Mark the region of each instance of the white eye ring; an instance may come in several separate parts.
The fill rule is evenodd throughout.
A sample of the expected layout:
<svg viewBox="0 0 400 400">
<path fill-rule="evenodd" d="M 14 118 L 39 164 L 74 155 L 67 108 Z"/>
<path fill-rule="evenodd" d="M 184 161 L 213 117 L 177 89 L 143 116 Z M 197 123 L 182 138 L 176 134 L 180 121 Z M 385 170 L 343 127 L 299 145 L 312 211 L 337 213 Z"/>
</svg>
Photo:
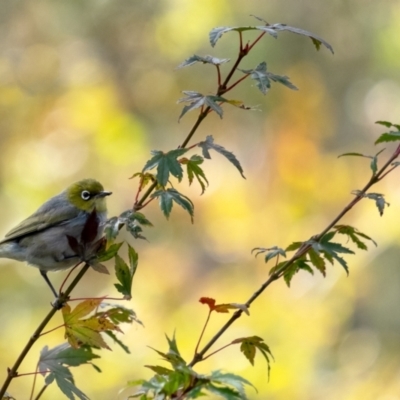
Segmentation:
<svg viewBox="0 0 400 400">
<path fill-rule="evenodd" d="M 82 199 L 86 201 L 90 199 L 91 197 L 90 192 L 86 190 L 83 190 L 81 193 L 81 195 Z"/>
</svg>

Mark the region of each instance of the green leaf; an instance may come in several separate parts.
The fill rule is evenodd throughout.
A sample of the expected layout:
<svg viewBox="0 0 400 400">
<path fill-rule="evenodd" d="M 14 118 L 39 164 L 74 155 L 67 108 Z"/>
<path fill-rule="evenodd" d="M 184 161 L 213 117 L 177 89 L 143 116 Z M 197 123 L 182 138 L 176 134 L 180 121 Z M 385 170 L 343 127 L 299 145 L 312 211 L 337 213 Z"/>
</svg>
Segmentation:
<svg viewBox="0 0 400 400">
<path fill-rule="evenodd" d="M 131 221 L 128 221 L 126 224 L 126 230 L 136 239 L 142 239 L 146 240 L 145 236 L 142 235 L 143 229 L 140 225 L 138 225 Z"/>
<path fill-rule="evenodd" d="M 138 253 L 134 250 L 136 249 L 132 248 L 128 243 L 128 253 L 130 268 L 131 278 L 132 280 L 136 272 L 138 264 Z"/>
<path fill-rule="evenodd" d="M 178 348 L 175 333 L 174 333 L 171 339 L 166 335 L 165 334 L 169 347 L 169 348 L 168 352 L 171 353 L 175 354 L 179 356 L 181 356 L 179 351 Z"/>
<path fill-rule="evenodd" d="M 204 105 L 211 108 L 211 110 L 215 111 L 222 120 L 223 112 L 222 107 L 218 104 L 216 103 L 219 102 L 226 100 L 219 96 L 214 96 L 210 95 L 204 97 Z"/>
<path fill-rule="evenodd" d="M 390 122 L 386 121 L 376 121 L 376 124 L 379 124 L 385 126 L 389 128 L 391 127 L 395 127 L 399 132 L 400 130 L 400 124 L 394 124 Z"/>
<path fill-rule="evenodd" d="M 201 187 L 202 191 L 201 194 L 203 194 L 206 188 L 206 184 L 208 187 L 208 181 L 202 169 L 199 165 L 203 163 L 204 160 L 202 156 L 194 155 L 189 159 L 183 159 L 181 163 L 186 164 L 188 177 L 189 181 L 189 185 L 191 185 L 195 177 L 196 178 Z"/>
<path fill-rule="evenodd" d="M 209 55 L 205 56 L 203 56 L 193 55 L 181 63 L 177 68 L 178 69 L 185 67 L 194 65 L 194 64 L 199 62 L 205 64 L 220 65 L 222 64 L 231 61 L 228 59 L 220 59 Z"/>
<path fill-rule="evenodd" d="M 118 252 L 123 243 L 122 241 L 121 243 L 117 243 L 113 244 L 107 249 L 97 255 L 96 260 L 96 261 L 101 262 L 103 262 L 109 260 L 114 257 Z"/>
<path fill-rule="evenodd" d="M 104 229 L 104 233 L 108 244 L 113 243 L 113 242 L 116 238 L 118 236 L 120 224 L 118 217 L 111 217 L 106 223 Z"/>
<path fill-rule="evenodd" d="M 70 400 L 75 400 L 74 394 L 78 399 L 83 400 L 89 400 L 89 398 L 80 390 L 76 387 L 73 378 L 72 373 L 67 369 L 61 373 L 61 371 L 53 372 L 48 375 L 45 380 L 45 384 L 48 385 L 52 383 L 55 380 L 59 388 L 66 397 Z"/>
<path fill-rule="evenodd" d="M 268 28 L 272 29 L 277 32 L 283 31 L 287 31 L 298 34 L 300 35 L 309 37 L 312 41 L 317 50 L 319 50 L 322 43 L 328 50 L 330 50 L 333 55 L 334 52 L 332 47 L 330 44 L 320 37 L 308 31 L 283 24 L 277 23 L 279 24 L 269 25 Z"/>
<path fill-rule="evenodd" d="M 170 173 L 175 176 L 180 182 L 183 176 L 183 171 L 180 162 L 176 159 L 189 150 L 183 149 L 178 149 L 172 150 L 166 153 L 159 151 L 154 150 L 151 152 L 153 156 L 145 165 L 143 169 L 143 172 L 150 170 L 157 167 L 157 172 L 156 177 L 157 181 L 161 186 L 165 187 L 168 182 Z"/>
<path fill-rule="evenodd" d="M 159 366 L 145 365 L 145 367 L 150 369 L 154 372 L 160 375 L 169 375 L 174 372 L 173 370 L 166 368 L 162 366 Z"/>
<path fill-rule="evenodd" d="M 223 111 L 221 107 L 217 102 L 226 102 L 226 100 L 220 96 L 210 95 L 205 96 L 198 92 L 192 91 L 183 91 L 186 97 L 179 99 L 177 103 L 183 103 L 181 102 L 189 103 L 188 105 L 184 106 L 178 120 L 179 120 L 188 112 L 196 109 L 202 107 L 209 107 L 218 114 L 221 119 L 223 115 Z"/>
<path fill-rule="evenodd" d="M 131 354 L 130 350 L 129 350 L 128 346 L 127 346 L 119 339 L 117 337 L 114 333 L 113 331 L 105 331 L 104 333 L 110 337 L 114 342 L 115 343 L 121 347 L 125 353 L 130 354 Z"/>
<path fill-rule="evenodd" d="M 254 388 L 254 387 L 249 381 L 242 377 L 238 375 L 231 373 L 224 373 L 218 370 L 213 372 L 207 377 L 212 383 L 216 383 L 226 385 L 233 387 L 236 391 L 246 398 L 245 394 L 244 385 L 248 385 Z"/>
<path fill-rule="evenodd" d="M 246 340 L 241 343 L 240 349 L 241 351 L 253 366 L 254 366 L 254 360 L 256 352 L 256 348 L 252 342 Z"/>
<path fill-rule="evenodd" d="M 265 95 L 271 86 L 271 81 L 277 82 L 282 84 L 293 90 L 298 90 L 298 88 L 292 84 L 287 76 L 276 75 L 272 73 L 267 71 L 267 65 L 265 62 L 261 62 L 255 69 L 247 70 L 239 70 L 244 73 L 250 75 L 251 78 L 256 81 L 256 84 L 259 90 Z"/>
<path fill-rule="evenodd" d="M 147 239 L 141 234 L 143 231 L 142 226 L 151 227 L 153 226 L 151 222 L 145 217 L 145 215 L 139 212 L 133 212 L 132 210 L 128 210 L 124 212 L 119 216 L 120 221 L 124 224 L 128 232 L 136 239 Z"/>
<path fill-rule="evenodd" d="M 131 213 L 130 220 L 136 221 L 143 226 L 145 226 L 152 227 L 153 225 L 145 216 L 143 213 L 137 212 Z"/>
<path fill-rule="evenodd" d="M 114 285 L 119 292 L 124 295 L 125 299 L 131 299 L 131 290 L 133 278 L 133 274 L 135 273 L 137 265 L 137 258 L 136 260 L 136 264 L 128 266 L 124 260 L 117 254 L 115 257 L 115 274 L 119 282 L 120 283 L 114 284 Z M 131 263 L 131 251 L 133 251 L 136 255 L 136 253 L 129 245 L 129 258 Z"/>
<path fill-rule="evenodd" d="M 326 276 L 326 267 L 324 259 L 320 256 L 319 252 L 312 247 L 308 250 L 307 254 L 309 255 L 310 261 L 314 266 L 317 270 L 319 270 L 324 277 Z"/>
<path fill-rule="evenodd" d="M 358 190 L 353 190 L 352 193 L 353 194 L 357 196 L 374 200 L 379 212 L 380 216 L 382 216 L 383 215 L 385 206 L 390 206 L 390 204 L 384 199 L 384 195 L 380 193 L 363 193 L 362 191 Z"/>
<path fill-rule="evenodd" d="M 337 254 L 339 253 L 354 254 L 354 252 L 338 243 L 330 242 L 330 239 L 334 236 L 336 232 L 329 232 L 321 238 L 321 242 L 314 242 L 312 245 L 312 250 L 315 250 L 315 252 L 322 253 L 326 259 L 332 263 L 334 258 L 344 269 L 348 275 L 349 272 L 348 267 L 346 261 Z M 310 256 L 311 261 L 311 252 L 309 252 Z"/>
<path fill-rule="evenodd" d="M 299 269 L 304 270 L 308 272 L 312 275 L 315 273 L 309 265 L 307 261 L 307 260 L 298 259 L 296 262 L 297 265 Z"/>
<path fill-rule="evenodd" d="M 209 383 L 206 387 L 208 391 L 226 400 L 245 400 L 248 398 L 246 397 L 242 397 L 244 396 L 233 389 L 229 387 L 220 387 Z"/>
<path fill-rule="evenodd" d="M 203 156 L 207 159 L 211 159 L 210 155 L 209 150 L 212 149 L 221 154 L 229 160 L 238 170 L 243 178 L 245 178 L 244 173 L 243 175 L 243 170 L 239 162 L 233 153 L 228 151 L 223 147 L 214 143 L 214 140 L 212 136 L 207 136 L 205 141 L 199 143 L 198 145 L 202 150 Z"/>
<path fill-rule="evenodd" d="M 134 212 L 131 210 L 127 210 L 120 214 L 119 219 L 125 222 L 130 221 L 131 221 L 139 223 L 140 225 L 152 227 L 153 225 L 146 217 L 143 213 L 139 212 Z"/>
<path fill-rule="evenodd" d="M 254 367 L 254 362 L 256 350 L 259 350 L 266 360 L 268 368 L 268 377 L 270 373 L 270 357 L 274 358 L 269 348 L 261 337 L 255 336 L 239 338 L 232 341 L 232 344 L 240 343 L 240 350 Z"/>
<path fill-rule="evenodd" d="M 256 258 L 259 254 L 263 253 L 267 253 L 265 256 L 265 261 L 266 263 L 271 259 L 280 255 L 286 258 L 286 254 L 284 250 L 282 248 L 275 246 L 274 246 L 270 248 L 255 248 L 252 250 L 252 254 L 255 250 L 256 252 Z"/>
<path fill-rule="evenodd" d="M 232 31 L 242 32 L 248 30 L 254 30 L 255 28 L 256 27 L 252 27 L 248 26 L 250 27 L 217 27 L 212 29 L 209 34 L 209 38 L 211 46 L 214 47 L 219 39 L 221 38 L 223 34 Z"/>
<path fill-rule="evenodd" d="M 300 248 L 303 244 L 303 242 L 294 242 L 288 246 L 285 250 L 287 252 L 294 251 Z"/>
<path fill-rule="evenodd" d="M 143 326 L 142 321 L 138 320 L 136 314 L 132 309 L 119 305 L 102 302 L 99 306 L 102 309 L 106 308 L 106 311 L 102 312 L 99 312 L 95 315 L 103 315 L 108 317 L 113 323 L 117 325 L 121 323 L 131 323 L 134 321 L 138 323 Z"/>
<path fill-rule="evenodd" d="M 326 251 L 330 253 L 334 252 L 336 253 L 355 254 L 352 250 L 346 247 L 345 247 L 339 243 L 336 243 L 328 241 L 329 240 L 324 241 L 324 236 L 319 243 L 319 248 L 324 251 Z"/>
<path fill-rule="evenodd" d="M 400 131 L 390 131 L 380 135 L 378 139 L 375 142 L 375 144 L 383 143 L 388 142 L 399 141 L 400 139 Z"/>
<path fill-rule="evenodd" d="M 107 314 L 95 313 L 94 315 L 84 318 L 86 316 L 96 310 L 100 305 L 103 299 L 90 299 L 83 301 L 77 305 L 72 312 L 68 303 L 62 309 L 62 313 L 64 321 L 65 331 L 65 336 L 73 348 L 79 348 L 85 345 L 110 349 L 101 335 L 102 332 L 109 330 L 120 330 L 117 325 L 112 322 Z"/>
<path fill-rule="evenodd" d="M 178 366 L 182 366 L 185 365 L 185 362 L 182 357 L 174 352 L 170 352 L 166 353 L 160 351 L 149 346 L 149 348 L 156 352 L 158 354 L 165 360 L 168 362 L 175 368 Z"/>
<path fill-rule="evenodd" d="M 298 271 L 299 267 L 298 267 L 297 263 L 293 263 L 286 269 L 285 270 L 283 276 L 286 283 L 289 288 L 290 286 L 290 284 L 293 277 Z"/>
<path fill-rule="evenodd" d="M 82 347 L 77 349 L 73 348 L 67 343 L 62 344 L 57 346 L 50 350 L 47 345 L 41 350 L 38 366 L 39 371 L 53 371 L 58 369 L 60 365 L 77 366 L 84 364 L 88 364 L 92 360 L 101 357 L 93 353 L 93 349 L 89 347 Z"/>
<path fill-rule="evenodd" d="M 378 155 L 384 151 L 386 149 L 382 149 L 382 150 L 378 152 L 375 156 L 371 157 L 372 161 L 371 159 L 370 167 L 372 171 L 373 176 L 375 176 L 377 172 L 378 168 Z"/>
<path fill-rule="evenodd" d="M 382 125 L 388 128 L 390 128 L 392 125 L 392 123 L 387 121 L 377 121 L 374 123 Z"/>
<path fill-rule="evenodd" d="M 277 33 L 283 31 L 287 31 L 301 35 L 309 37 L 311 39 L 317 50 L 319 50 L 322 43 L 326 48 L 328 48 L 333 54 L 333 50 L 330 44 L 318 36 L 304 30 L 286 25 L 287 24 L 274 24 L 272 25 L 267 23 L 263 26 L 253 26 L 231 27 L 221 27 L 215 28 L 210 32 L 209 37 L 212 48 L 221 37 L 225 33 L 232 31 L 241 32 L 252 30 L 257 30 L 265 32 L 277 39 Z M 256 18 L 260 20 L 257 16 Z"/>
<path fill-rule="evenodd" d="M 389 203 L 388 203 L 384 200 L 383 196 L 380 196 L 375 198 L 376 204 L 377 207 L 381 216 L 382 216 L 384 212 L 384 208 L 386 204 L 389 205 Z"/>
<path fill-rule="evenodd" d="M 172 188 L 169 188 L 165 190 L 159 190 L 155 192 L 151 196 L 151 198 L 158 198 L 159 202 L 160 208 L 167 219 L 168 219 L 172 210 L 173 202 L 177 203 L 179 205 L 188 212 L 191 217 L 193 223 L 194 211 L 194 206 L 191 200 L 187 197 Z"/>
<path fill-rule="evenodd" d="M 87 347 L 83 347 L 76 349 L 72 348 L 67 342 L 50 350 L 47 345 L 43 348 L 40 354 L 40 358 L 38 364 L 38 370 L 44 375 L 49 374 L 46 378 L 46 384 L 50 384 L 55 380 L 60 389 L 69 399 L 74 400 L 74 394 L 81 400 L 88 400 L 89 398 L 75 386 L 72 374 L 66 366 L 78 366 L 84 364 L 89 364 L 92 359 L 99 358 L 99 356 L 93 353 L 91 348 Z"/>
<path fill-rule="evenodd" d="M 287 261 L 282 261 L 270 269 L 269 274 L 270 275 L 271 275 L 279 271 L 283 271 L 285 269 L 285 265 L 289 262 Z"/>
<path fill-rule="evenodd" d="M 347 225 L 337 225 L 333 228 L 340 234 L 346 235 L 358 248 L 363 250 L 367 250 L 367 246 L 359 237 L 372 241 L 377 247 L 377 243 L 371 238 L 365 234 L 361 232 L 360 232 L 355 228 L 351 226 Z"/>
<path fill-rule="evenodd" d="M 370 166 L 373 176 L 375 176 L 377 172 L 378 168 L 377 161 L 378 163 L 378 155 L 384 151 L 384 149 L 381 149 L 375 156 L 365 155 L 361 153 L 349 152 L 351 153 L 345 153 L 338 156 L 338 158 L 345 156 L 357 156 L 371 159 Z"/>
<path fill-rule="evenodd" d="M 338 156 L 338 158 L 346 156 L 356 156 L 368 158 L 371 158 L 371 156 L 365 155 L 361 153 L 353 152 L 347 152 L 349 153 L 344 153 Z"/>
</svg>

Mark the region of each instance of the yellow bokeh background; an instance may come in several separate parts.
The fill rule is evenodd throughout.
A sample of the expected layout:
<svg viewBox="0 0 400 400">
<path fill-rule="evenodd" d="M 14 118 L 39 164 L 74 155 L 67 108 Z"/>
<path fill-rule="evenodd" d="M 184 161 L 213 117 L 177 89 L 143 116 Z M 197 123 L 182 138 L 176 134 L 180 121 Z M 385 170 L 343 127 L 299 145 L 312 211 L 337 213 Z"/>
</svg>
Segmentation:
<svg viewBox="0 0 400 400">
<path fill-rule="evenodd" d="M 223 119 L 210 114 L 196 134 L 193 143 L 213 134 L 215 142 L 234 152 L 245 170 L 245 181 L 225 158 L 212 152 L 212 160 L 203 164 L 210 186 L 202 197 L 199 185 L 174 182 L 174 186 L 192 199 L 195 205 L 195 224 L 178 205 L 167 222 L 154 202 L 142 210 L 155 226 L 145 230 L 146 242 L 121 234 L 138 252 L 140 260 L 130 304 L 145 325 L 124 326 L 120 338 L 130 347 L 131 355 L 110 343 L 114 351 L 100 351 L 100 375 L 88 365 L 72 369 L 77 386 L 93 400 L 125 400 L 132 392 L 126 382 L 152 376 L 144 366 L 160 363 L 158 355 L 147 346 L 166 351 L 165 333 L 170 336 L 175 332 L 183 356 L 190 361 L 208 311 L 197 299 L 206 295 L 220 302 L 244 303 L 268 277 L 269 265 L 249 254 L 253 247 L 287 246 L 293 241 L 306 240 L 323 229 L 352 198 L 350 192 L 363 186 L 370 177 L 369 161 L 361 158 L 337 158 L 338 154 L 355 151 L 373 155 L 381 149 L 373 144 L 384 128 L 373 124 L 377 119 L 400 123 L 399 33 L 400 11 L 399 1 L 230 0 L 204 1 L 167 0 L 138 2 L 125 0 L 31 1 L 23 0 L 0 4 L 0 210 L 0 236 L 72 182 L 87 177 L 97 178 L 113 194 L 108 200 L 110 217 L 132 207 L 139 181 L 129 179 L 149 158 L 151 149 L 167 151 L 181 144 L 195 121 L 196 112 L 188 114 L 178 123 L 182 105 L 176 103 L 184 89 L 213 94 L 218 79 L 212 66 L 202 65 L 176 70 L 176 66 L 193 54 L 235 59 L 237 51 L 237 33 L 226 33 L 212 49 L 207 34 L 213 27 L 261 24 L 249 15 L 254 14 L 272 23 L 281 22 L 313 32 L 332 44 L 335 54 L 322 47 L 318 53 L 309 39 L 283 31 L 277 40 L 265 36 L 241 66 L 246 70 L 265 60 L 271 72 L 287 76 L 300 90 L 295 92 L 275 83 L 265 97 L 247 80 L 228 95 L 258 109 L 253 112 L 225 106 Z M 397 218 L 400 213 L 400 195 L 397 170 L 373 189 L 384 194 L 390 205 L 381 218 L 372 201 L 363 201 L 342 220 L 374 238 L 379 246 L 347 257 L 350 276 L 338 265 L 328 268 L 327 277 L 298 273 L 289 288 L 281 281 L 273 283 L 251 307 L 249 316 L 242 316 L 216 344 L 215 349 L 238 337 L 258 335 L 270 346 L 275 358 L 268 383 L 266 362 L 258 355 L 254 367 L 233 346 L 197 365 L 200 374 L 220 369 L 242 375 L 258 388 L 247 390 L 250 400 L 400 400 L 400 316 L 397 306 L 400 301 L 400 229 Z M 20 263 L 0 259 L 0 382 L 49 308 L 51 296 L 37 270 Z M 73 296 L 115 296 L 114 278 L 88 271 Z M 41 348 L 57 346 L 65 340 L 60 329 L 40 339 L 21 366 L 19 373 L 34 372 Z M 28 399 L 33 378 L 15 379 L 8 391 L 17 399 Z M 223 314 L 213 316 L 204 337 L 207 341 L 229 318 Z M 42 399 L 61 399 L 58 387 L 50 385 Z M 67 273 L 49 274 L 55 285 L 60 285 Z M 395 147 L 390 143 L 381 157 L 386 158 Z M 58 315 L 48 329 L 63 323 Z M 256 35 L 249 31 L 245 40 L 252 40 Z M 225 74 L 233 63 L 222 66 Z"/>
</svg>

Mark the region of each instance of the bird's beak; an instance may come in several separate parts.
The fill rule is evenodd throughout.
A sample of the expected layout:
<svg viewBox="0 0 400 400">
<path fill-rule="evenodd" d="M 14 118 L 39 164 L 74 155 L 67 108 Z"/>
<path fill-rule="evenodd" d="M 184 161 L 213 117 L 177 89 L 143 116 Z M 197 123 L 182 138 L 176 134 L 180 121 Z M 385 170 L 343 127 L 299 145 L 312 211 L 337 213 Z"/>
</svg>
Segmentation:
<svg viewBox="0 0 400 400">
<path fill-rule="evenodd" d="M 108 196 L 112 194 L 112 192 L 108 191 L 102 191 L 98 193 L 97 196 L 98 197 L 103 197 Z"/>
</svg>

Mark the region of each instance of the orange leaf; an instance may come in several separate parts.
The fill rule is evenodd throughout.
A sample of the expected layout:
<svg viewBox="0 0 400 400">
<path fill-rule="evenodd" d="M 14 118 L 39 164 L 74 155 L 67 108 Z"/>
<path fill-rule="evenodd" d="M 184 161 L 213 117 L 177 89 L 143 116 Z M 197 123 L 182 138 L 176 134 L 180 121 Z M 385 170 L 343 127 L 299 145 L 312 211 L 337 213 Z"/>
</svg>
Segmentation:
<svg viewBox="0 0 400 400">
<path fill-rule="evenodd" d="M 229 310 L 237 308 L 230 304 L 219 304 L 214 307 L 214 309 L 215 311 L 221 313 L 229 313 Z"/>
<path fill-rule="evenodd" d="M 212 312 L 213 309 L 214 311 L 215 305 L 216 300 L 208 297 L 201 297 L 199 301 L 199 302 L 203 304 L 207 304 Z"/>
</svg>

